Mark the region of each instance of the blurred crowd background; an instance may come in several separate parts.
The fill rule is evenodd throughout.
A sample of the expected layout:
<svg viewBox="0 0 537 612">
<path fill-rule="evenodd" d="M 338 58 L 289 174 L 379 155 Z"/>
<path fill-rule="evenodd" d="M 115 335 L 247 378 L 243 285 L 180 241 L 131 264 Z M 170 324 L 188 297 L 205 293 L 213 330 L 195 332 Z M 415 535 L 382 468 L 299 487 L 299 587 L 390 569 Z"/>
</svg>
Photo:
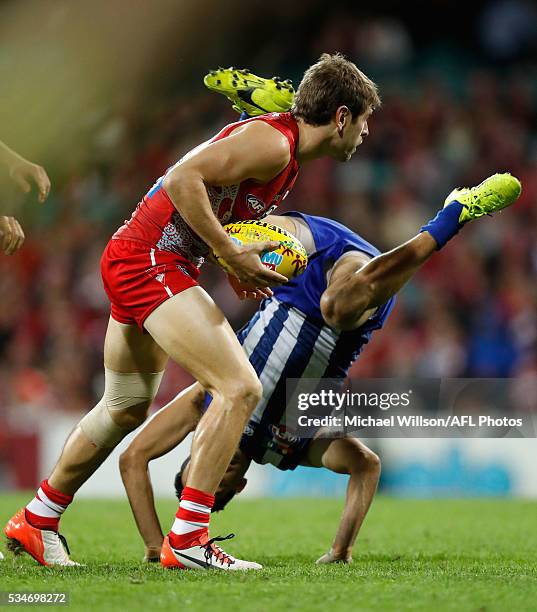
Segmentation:
<svg viewBox="0 0 537 612">
<path fill-rule="evenodd" d="M 87 3 L 52 0 L 0 3 L 0 138 L 26 157 L 45 166 L 53 181 L 52 195 L 42 208 L 32 198 L 23 199 L 2 175 L 0 206 L 20 218 L 28 238 L 23 250 L 13 257 L 0 256 L 0 460 L 15 412 L 19 429 L 47 410 L 81 412 L 91 408 L 102 392 L 102 343 L 110 310 L 100 280 L 99 259 L 105 243 L 156 179 L 185 152 L 237 117 L 224 98 L 206 91 L 201 77 L 217 65 L 247 67 L 262 75 L 291 78 L 296 87 L 305 68 L 323 52 L 342 51 L 379 84 L 384 106 L 370 120 L 370 136 L 347 165 L 325 160 L 307 165 L 280 211 L 294 209 L 337 218 L 385 251 L 413 236 L 441 205 L 452 187 L 476 183 L 495 171 L 510 171 L 522 180 L 524 191 L 518 205 L 498 217 L 467 227 L 404 288 L 386 328 L 376 335 L 352 371 L 352 376 L 517 377 L 527 382 L 520 401 L 530 406 L 537 392 L 537 7 L 523 0 L 466 3 L 463 13 L 459 3 L 435 0 L 402 10 L 396 2 L 381 2 L 360 10 L 355 3 L 319 2 L 226 3 L 159 0 L 149 3 L 114 0 Z M 255 306 L 237 301 L 221 271 L 206 268 L 201 281 L 237 328 L 246 321 Z M 170 366 L 157 400 L 161 406 L 189 380 L 177 366 Z"/>
</svg>

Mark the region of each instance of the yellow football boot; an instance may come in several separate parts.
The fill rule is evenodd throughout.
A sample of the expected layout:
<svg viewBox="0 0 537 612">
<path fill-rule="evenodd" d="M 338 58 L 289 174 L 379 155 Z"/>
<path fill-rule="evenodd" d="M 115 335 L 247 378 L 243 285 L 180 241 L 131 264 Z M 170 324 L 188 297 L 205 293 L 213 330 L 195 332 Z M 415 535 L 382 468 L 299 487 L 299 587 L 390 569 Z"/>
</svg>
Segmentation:
<svg viewBox="0 0 537 612">
<path fill-rule="evenodd" d="M 232 102 L 234 110 L 240 113 L 245 112 L 252 117 L 274 112 L 286 112 L 290 110 L 294 99 L 295 92 L 291 80 L 282 81 L 279 77 L 267 79 L 255 75 L 245 68 L 241 70 L 231 67 L 210 71 L 204 78 L 204 84 L 210 90 L 224 95 Z"/>
<path fill-rule="evenodd" d="M 490 215 L 511 205 L 517 200 L 521 193 L 522 188 L 519 179 L 508 173 L 498 173 L 489 177 L 477 186 L 470 188 L 456 188 L 446 197 L 444 207 L 455 201 L 459 202 L 463 207 L 459 217 L 459 223 L 463 224 L 485 215 Z"/>
</svg>

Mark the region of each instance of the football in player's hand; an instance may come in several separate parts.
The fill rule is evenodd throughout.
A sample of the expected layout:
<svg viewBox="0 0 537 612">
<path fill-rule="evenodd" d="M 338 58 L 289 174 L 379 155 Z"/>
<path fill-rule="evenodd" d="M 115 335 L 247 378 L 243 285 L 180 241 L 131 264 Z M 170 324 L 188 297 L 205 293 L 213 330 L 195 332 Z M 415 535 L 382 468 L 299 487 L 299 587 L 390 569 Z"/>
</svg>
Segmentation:
<svg viewBox="0 0 537 612">
<path fill-rule="evenodd" d="M 276 250 L 265 253 L 260 257 L 264 266 L 281 274 L 290 279 L 299 275 L 305 270 L 308 262 L 307 254 L 301 242 L 294 236 L 282 228 L 262 221 L 253 220 L 227 224 L 223 227 L 233 241 L 241 245 L 269 241 L 277 241 L 281 244 Z M 215 255 L 216 262 L 226 271 L 232 273 L 231 269 L 223 259 Z"/>
</svg>

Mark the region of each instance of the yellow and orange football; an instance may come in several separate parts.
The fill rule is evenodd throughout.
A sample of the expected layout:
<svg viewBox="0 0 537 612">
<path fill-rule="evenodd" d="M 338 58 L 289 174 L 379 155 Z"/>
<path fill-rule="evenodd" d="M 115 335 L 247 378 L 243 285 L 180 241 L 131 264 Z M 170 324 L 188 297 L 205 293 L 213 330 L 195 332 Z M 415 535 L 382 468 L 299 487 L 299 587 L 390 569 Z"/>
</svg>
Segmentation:
<svg viewBox="0 0 537 612">
<path fill-rule="evenodd" d="M 262 255 L 261 260 L 264 266 L 281 274 L 290 279 L 299 275 L 305 270 L 308 262 L 306 250 L 298 239 L 284 229 L 272 224 L 256 220 L 248 220 L 225 225 L 224 229 L 234 242 L 241 245 L 269 241 L 277 241 L 281 244 L 276 250 L 268 252 Z M 216 260 L 221 267 L 228 272 L 233 272 L 224 259 L 215 255 Z"/>
</svg>

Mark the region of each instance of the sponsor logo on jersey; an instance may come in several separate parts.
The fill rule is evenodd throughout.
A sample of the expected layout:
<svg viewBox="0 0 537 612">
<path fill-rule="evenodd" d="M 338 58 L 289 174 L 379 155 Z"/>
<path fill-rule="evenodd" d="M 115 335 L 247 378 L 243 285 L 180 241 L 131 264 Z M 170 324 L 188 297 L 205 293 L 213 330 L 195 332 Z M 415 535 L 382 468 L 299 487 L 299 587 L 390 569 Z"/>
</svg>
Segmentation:
<svg viewBox="0 0 537 612">
<path fill-rule="evenodd" d="M 248 208 L 250 212 L 257 215 L 263 213 L 266 207 L 265 203 L 254 195 L 248 194 L 246 197 Z"/>
</svg>

